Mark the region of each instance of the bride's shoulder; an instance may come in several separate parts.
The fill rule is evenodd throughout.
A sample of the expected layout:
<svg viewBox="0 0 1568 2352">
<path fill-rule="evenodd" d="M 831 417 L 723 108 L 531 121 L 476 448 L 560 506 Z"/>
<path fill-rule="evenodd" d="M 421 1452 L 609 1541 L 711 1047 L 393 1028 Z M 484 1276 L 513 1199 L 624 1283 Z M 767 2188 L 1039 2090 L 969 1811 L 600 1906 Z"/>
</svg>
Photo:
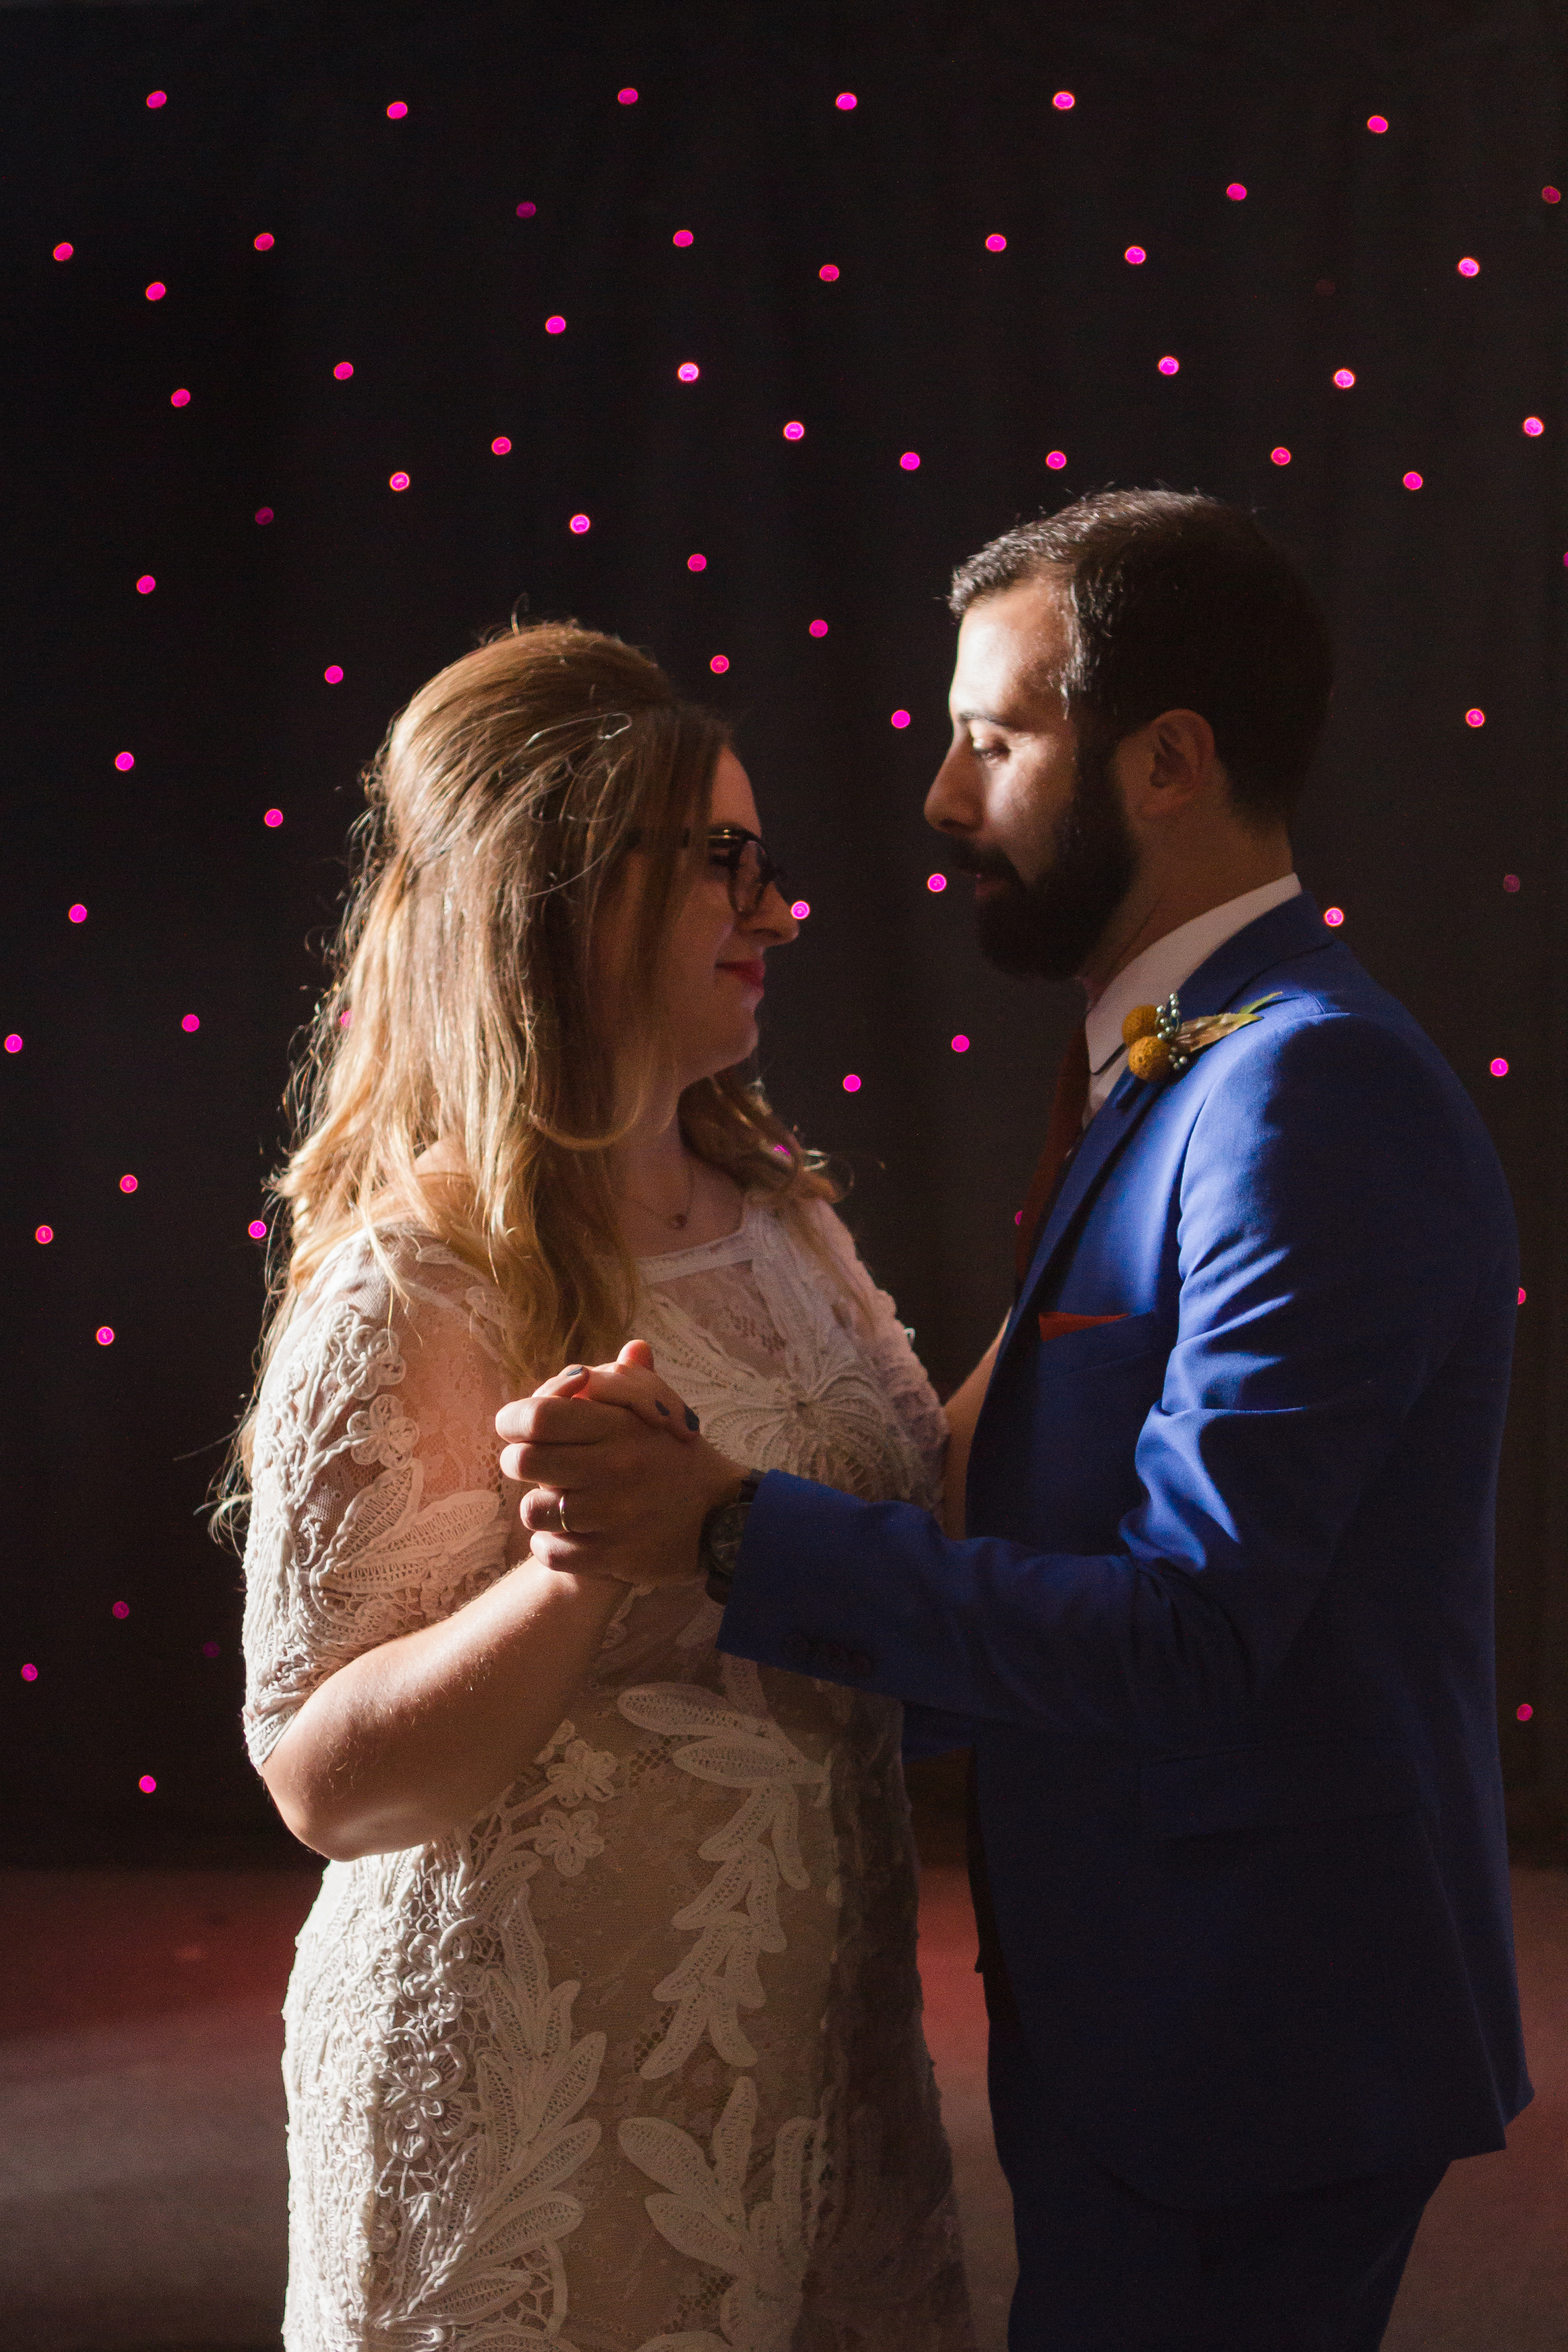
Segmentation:
<svg viewBox="0 0 1568 2352">
<path fill-rule="evenodd" d="M 296 1345 L 346 1321 L 393 1329 L 426 1326 L 435 1321 L 460 1321 L 481 1345 L 492 1351 L 505 1318 L 502 1302 L 496 1286 L 432 1233 L 410 1223 L 396 1223 L 346 1234 L 328 1250 L 299 1295 L 290 1320 L 289 1339 Z"/>
</svg>

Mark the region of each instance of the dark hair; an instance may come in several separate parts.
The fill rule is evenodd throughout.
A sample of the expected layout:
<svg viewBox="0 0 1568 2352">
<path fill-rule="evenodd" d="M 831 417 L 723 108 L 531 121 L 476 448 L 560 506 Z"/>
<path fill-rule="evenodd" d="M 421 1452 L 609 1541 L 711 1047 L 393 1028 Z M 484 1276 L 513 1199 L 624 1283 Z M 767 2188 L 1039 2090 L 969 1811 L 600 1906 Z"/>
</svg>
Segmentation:
<svg viewBox="0 0 1568 2352">
<path fill-rule="evenodd" d="M 1005 532 L 958 567 L 948 597 L 954 614 L 1020 582 L 1058 570 L 1065 573 L 1074 651 L 1060 683 L 1075 722 L 1088 721 L 1114 742 L 1171 709 L 1192 709 L 1208 719 L 1239 811 L 1263 823 L 1289 820 L 1327 718 L 1333 652 L 1326 618 L 1298 567 L 1247 512 L 1202 495 L 1160 490 L 1102 491 Z"/>
</svg>

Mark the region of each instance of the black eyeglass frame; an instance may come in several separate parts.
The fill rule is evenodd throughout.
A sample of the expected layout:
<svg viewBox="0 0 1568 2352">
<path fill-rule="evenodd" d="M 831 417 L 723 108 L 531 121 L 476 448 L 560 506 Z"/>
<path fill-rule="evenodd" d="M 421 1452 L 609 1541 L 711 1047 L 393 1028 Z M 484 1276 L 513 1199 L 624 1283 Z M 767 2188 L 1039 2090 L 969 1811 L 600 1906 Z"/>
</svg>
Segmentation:
<svg viewBox="0 0 1568 2352">
<path fill-rule="evenodd" d="M 708 828 L 707 847 L 710 861 L 726 867 L 731 909 L 743 920 L 751 920 L 758 912 L 770 887 L 782 886 L 786 878 L 785 871 L 772 856 L 759 834 L 740 825 L 720 825 Z M 748 847 L 753 844 L 758 853 L 758 869 L 750 887 L 742 890 L 742 867 Z M 689 849 L 693 838 L 689 828 L 678 835 L 681 849 Z M 637 828 L 627 837 L 627 846 L 636 846 L 644 835 L 644 829 Z"/>
</svg>

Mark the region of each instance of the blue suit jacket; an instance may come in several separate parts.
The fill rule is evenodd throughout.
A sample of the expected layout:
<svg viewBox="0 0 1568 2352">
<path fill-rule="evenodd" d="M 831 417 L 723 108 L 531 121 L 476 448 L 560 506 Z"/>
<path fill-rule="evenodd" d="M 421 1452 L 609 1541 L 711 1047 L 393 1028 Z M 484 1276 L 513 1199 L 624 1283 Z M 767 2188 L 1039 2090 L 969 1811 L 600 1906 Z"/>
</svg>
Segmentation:
<svg viewBox="0 0 1568 2352">
<path fill-rule="evenodd" d="M 770 1474 L 752 1506 L 721 1645 L 750 1658 L 899 1696 L 974 1740 L 982 1829 L 1003 1951 L 1034 2056 L 1088 2146 L 1145 2195 L 1184 2205 L 1221 2203 L 1496 2147 L 1528 2092 L 1514 1979 L 1493 1686 L 1493 1507 L 1518 1288 L 1514 1225 L 1502 1173 L 1473 1105 L 1426 1036 L 1297 898 L 1223 945 L 1180 992 L 1188 1018 L 1278 990 L 1282 998 L 1163 1087 L 1124 1076 L 1090 1126 L 1046 1223 L 999 1353 L 970 1461 L 967 1540 L 949 1540 L 927 1514 Z M 1118 1318 L 1048 1337 L 1052 1312 Z"/>
</svg>

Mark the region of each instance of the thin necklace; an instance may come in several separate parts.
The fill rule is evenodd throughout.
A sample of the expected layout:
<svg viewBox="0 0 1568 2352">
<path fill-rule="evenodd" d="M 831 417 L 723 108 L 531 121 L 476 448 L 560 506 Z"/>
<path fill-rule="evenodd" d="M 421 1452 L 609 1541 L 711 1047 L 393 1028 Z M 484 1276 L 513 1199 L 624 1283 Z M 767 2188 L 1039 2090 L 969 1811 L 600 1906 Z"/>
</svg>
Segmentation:
<svg viewBox="0 0 1568 2352">
<path fill-rule="evenodd" d="M 696 1177 L 696 1161 L 693 1158 L 689 1163 L 689 1189 L 685 1207 L 680 1213 L 673 1214 L 653 1207 L 623 1187 L 622 1196 L 658 1222 L 678 1231 L 687 1227 L 694 1202 Z"/>
</svg>

